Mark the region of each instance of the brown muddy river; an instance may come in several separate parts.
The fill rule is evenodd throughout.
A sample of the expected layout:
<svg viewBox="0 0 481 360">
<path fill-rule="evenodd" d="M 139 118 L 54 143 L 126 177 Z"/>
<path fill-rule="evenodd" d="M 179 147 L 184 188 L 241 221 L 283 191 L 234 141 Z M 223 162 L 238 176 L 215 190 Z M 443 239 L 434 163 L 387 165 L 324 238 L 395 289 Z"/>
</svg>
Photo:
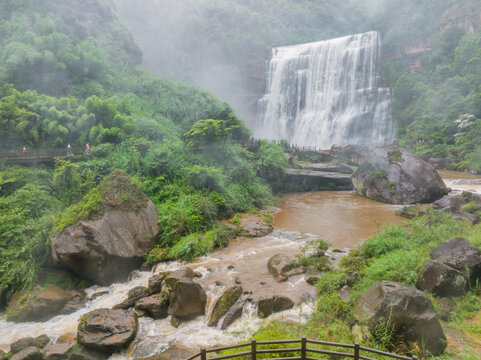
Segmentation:
<svg viewBox="0 0 481 360">
<path fill-rule="evenodd" d="M 382 228 L 389 224 L 396 225 L 405 219 L 395 215 L 395 210 L 401 207 L 376 202 L 359 196 L 352 192 L 313 192 L 309 193 L 296 193 L 283 196 L 279 211 L 274 214 L 274 220 L 275 228 L 279 230 L 294 231 L 306 234 L 313 234 L 330 242 L 334 248 L 352 248 L 357 246 L 365 240 L 376 234 L 378 226 Z"/>
</svg>

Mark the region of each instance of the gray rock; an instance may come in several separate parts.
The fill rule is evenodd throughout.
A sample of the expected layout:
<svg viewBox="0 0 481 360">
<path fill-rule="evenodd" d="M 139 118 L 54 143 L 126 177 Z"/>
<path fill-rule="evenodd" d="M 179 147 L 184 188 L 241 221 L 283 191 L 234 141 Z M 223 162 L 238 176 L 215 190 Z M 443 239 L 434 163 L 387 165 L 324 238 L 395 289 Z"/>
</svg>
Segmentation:
<svg viewBox="0 0 481 360">
<path fill-rule="evenodd" d="M 46 346 L 41 352 L 44 360 L 68 360 L 70 352 L 76 344 L 74 340 L 70 342 L 52 343 Z"/>
<path fill-rule="evenodd" d="M 146 358 L 139 358 L 135 360 L 174 360 L 187 359 L 198 353 L 198 351 L 187 348 L 182 346 L 177 345 L 173 345 L 162 353 L 158 355 L 151 356 Z"/>
<path fill-rule="evenodd" d="M 154 245 L 159 231 L 158 223 L 158 213 L 153 203 L 149 200 L 146 207 L 138 212 L 124 212 L 120 209 L 113 209 L 105 212 L 100 219 L 80 222 L 64 229 L 60 234 L 55 233 L 50 236 L 50 246 L 53 257 L 56 262 L 68 268 L 78 275 L 89 279 L 99 284 L 108 285 L 115 281 L 124 280 L 132 270 L 139 268 L 143 262 L 143 255 L 150 251 Z"/>
<path fill-rule="evenodd" d="M 141 299 L 147 297 L 151 294 L 150 290 L 147 288 L 142 286 L 138 286 L 129 290 L 127 297 L 122 303 L 118 304 L 113 307 L 113 309 L 124 309 L 124 310 L 128 309 L 132 307 Z"/>
<path fill-rule="evenodd" d="M 208 322 L 208 326 L 217 326 L 217 325 L 222 317 L 227 314 L 230 309 L 237 301 L 243 292 L 243 288 L 240 286 L 235 286 L 226 290 L 217 300 L 214 306 L 212 313 Z"/>
<path fill-rule="evenodd" d="M 456 238 L 448 242 L 442 244 L 430 253 L 432 259 L 449 266 L 465 274 L 473 285 L 477 280 L 481 278 L 481 251 L 466 240 L 462 238 Z"/>
<path fill-rule="evenodd" d="M 406 150 L 395 146 L 386 146 L 388 147 L 377 148 L 371 151 L 361 163 L 352 177 L 352 181 L 357 192 L 363 196 L 378 201 L 394 204 L 404 204 L 427 203 L 434 202 L 449 192 L 438 173 L 431 164 L 415 156 Z"/>
<path fill-rule="evenodd" d="M 72 348 L 69 352 L 69 356 L 68 359 L 71 360 L 107 360 L 110 356 L 106 353 L 90 349 L 80 344 L 78 344 Z"/>
<path fill-rule="evenodd" d="M 458 296 L 464 294 L 467 289 L 467 282 L 465 274 L 445 264 L 435 260 L 429 260 L 423 267 L 419 278 L 417 282 L 416 287 L 424 291 L 432 292 L 434 294 L 441 297 L 446 296 Z"/>
<path fill-rule="evenodd" d="M 240 218 L 240 223 L 241 231 L 240 231 L 243 236 L 255 237 L 259 237 L 267 235 L 272 232 L 273 229 L 271 225 L 267 224 L 261 215 L 251 214 L 243 214 L 242 218 Z"/>
<path fill-rule="evenodd" d="M 174 272 L 167 276 L 163 282 L 162 287 L 162 294 L 168 297 L 170 304 L 168 310 L 168 314 L 180 318 L 190 318 L 204 314 L 207 297 L 203 288 L 197 283 L 192 280 L 194 276 L 194 272 L 190 268 L 185 268 Z"/>
<path fill-rule="evenodd" d="M 168 311 L 169 303 L 167 297 L 161 294 L 156 294 L 140 299 L 135 305 L 136 310 L 144 311 L 148 314 L 155 319 L 162 319 L 168 317 Z"/>
<path fill-rule="evenodd" d="M 234 323 L 237 319 L 241 317 L 246 300 L 241 298 L 239 299 L 238 299 L 236 303 L 229 309 L 224 318 L 221 325 L 221 329 L 224 330 Z"/>
<path fill-rule="evenodd" d="M 81 318 L 79 322 L 77 336 L 77 342 L 89 348 L 107 353 L 112 352 L 130 343 L 136 336 L 138 328 L 138 322 L 136 314 L 130 311 L 123 310 L 97 309 L 88 313 Z"/>
<path fill-rule="evenodd" d="M 422 292 L 408 285 L 387 281 L 382 281 L 372 287 L 362 295 L 357 306 L 358 314 L 362 319 L 366 318 L 371 330 L 374 331 L 380 327 L 388 326 L 392 328 L 394 341 L 401 340 L 408 343 L 415 343 L 420 347 L 434 355 L 441 355 L 446 347 L 446 339 L 430 299 Z"/>
<path fill-rule="evenodd" d="M 351 296 L 351 289 L 350 287 L 346 285 L 338 291 L 338 295 L 340 299 L 346 302 L 348 302 Z"/>
<path fill-rule="evenodd" d="M 43 357 L 40 351 L 40 349 L 36 348 L 38 347 L 30 346 L 13 355 L 10 359 L 11 360 L 43 360 Z"/>
<path fill-rule="evenodd" d="M 294 302 L 289 298 L 285 296 L 280 296 L 276 295 L 269 298 L 263 298 L 259 299 L 257 304 L 258 306 L 258 316 L 262 318 L 266 318 L 272 314 L 290 309 L 294 306 Z"/>
<path fill-rule="evenodd" d="M 453 215 L 453 218 L 458 219 L 465 219 L 471 222 L 472 225 L 476 225 L 480 223 L 481 221 L 481 219 L 475 215 L 473 214 L 461 211 Z"/>
<path fill-rule="evenodd" d="M 269 273 L 277 280 L 280 274 L 286 278 L 289 277 L 285 274 L 293 269 L 297 259 L 290 257 L 283 254 L 274 254 L 269 260 L 267 264 L 267 268 Z"/>
<path fill-rule="evenodd" d="M 442 298 L 437 301 L 438 309 L 438 315 L 441 320 L 445 321 L 449 321 L 451 317 L 451 313 L 455 310 L 456 306 L 455 302 L 449 298 Z"/>
<path fill-rule="evenodd" d="M 55 286 L 51 286 L 46 289 L 36 285 L 33 289 L 20 292 L 14 295 L 7 308 L 7 320 L 15 322 L 40 321 L 44 321 L 62 313 L 65 306 L 72 297 L 72 293 Z"/>
<path fill-rule="evenodd" d="M 41 349 L 45 347 L 50 341 L 50 339 L 47 335 L 43 334 L 35 338 L 31 337 L 23 338 L 19 340 L 16 341 L 10 345 L 10 351 L 13 355 L 21 351 L 26 348 L 31 347 L 35 347 L 39 349 Z"/>
<path fill-rule="evenodd" d="M 163 273 L 158 273 L 149 278 L 148 283 L 148 287 L 151 293 L 153 294 L 158 293 L 161 291 L 161 287 L 162 283 L 165 278 L 169 273 L 167 272 L 161 272 Z"/>
</svg>

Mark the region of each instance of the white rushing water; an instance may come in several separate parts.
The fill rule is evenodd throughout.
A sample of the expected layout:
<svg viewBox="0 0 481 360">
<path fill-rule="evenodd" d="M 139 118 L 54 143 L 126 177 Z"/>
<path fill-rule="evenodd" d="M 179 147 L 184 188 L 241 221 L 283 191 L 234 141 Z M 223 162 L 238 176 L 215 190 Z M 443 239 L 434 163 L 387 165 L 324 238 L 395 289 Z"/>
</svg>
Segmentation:
<svg viewBox="0 0 481 360">
<path fill-rule="evenodd" d="M 320 147 L 325 150 L 335 144 L 365 144 L 371 146 L 390 144 L 394 138 L 394 122 L 391 116 L 389 106 L 391 98 L 390 89 L 383 86 L 380 71 L 381 43 L 379 33 L 375 32 L 363 33 L 330 40 L 292 46 L 275 48 L 268 69 L 267 93 L 260 101 L 261 114 L 260 125 L 255 132 L 257 137 L 277 140 L 286 139 L 292 144 Z"/>
<path fill-rule="evenodd" d="M 220 329 L 220 321 L 218 327 L 208 327 L 206 316 L 201 316 L 176 328 L 170 324 L 170 317 L 162 320 L 154 320 L 147 317 L 139 318 L 139 330 L 136 338 L 129 348 L 122 353 L 112 355 L 111 359 L 136 359 L 158 354 L 174 344 L 182 345 L 192 349 L 233 344 L 250 337 L 256 330 L 274 320 L 289 320 L 303 322 L 308 319 L 313 309 L 311 301 L 315 296 L 315 289 L 306 283 L 304 275 L 295 276 L 283 283 L 277 283 L 267 271 L 267 261 L 274 253 L 285 253 L 294 254 L 298 252 L 300 247 L 314 237 L 295 233 L 274 231 L 271 235 L 260 238 L 247 239 L 241 238 L 235 240 L 227 247 L 188 264 L 177 262 L 160 263 L 152 272 L 133 272 L 129 281 L 105 287 L 94 286 L 85 290 L 88 296 L 97 293 L 106 293 L 88 302 L 84 308 L 70 315 L 58 316 L 46 322 L 16 324 L 6 321 L 6 314 L 0 314 L 0 349 L 8 352 L 10 343 L 25 337 L 46 334 L 54 341 L 59 337 L 66 334 L 76 334 L 79 319 L 84 314 L 97 308 L 110 308 L 119 303 L 126 297 L 129 290 L 137 286 L 147 286 L 149 277 L 155 272 L 172 271 L 186 265 L 203 275 L 197 280 L 206 291 L 208 297 L 207 306 L 207 315 L 211 311 L 216 300 L 228 287 L 233 286 L 236 278 L 241 281 L 245 291 L 251 291 L 254 301 L 246 303 L 241 318 L 224 331 Z M 296 304 L 295 308 L 273 315 L 266 319 L 257 318 L 257 310 L 254 304 L 257 297 L 277 295 L 289 295 Z"/>
</svg>

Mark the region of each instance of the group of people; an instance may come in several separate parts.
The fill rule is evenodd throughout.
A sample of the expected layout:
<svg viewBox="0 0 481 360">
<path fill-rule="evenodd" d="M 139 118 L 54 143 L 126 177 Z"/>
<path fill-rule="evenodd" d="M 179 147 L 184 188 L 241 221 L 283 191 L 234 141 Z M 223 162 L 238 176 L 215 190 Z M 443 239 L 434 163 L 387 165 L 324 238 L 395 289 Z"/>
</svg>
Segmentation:
<svg viewBox="0 0 481 360">
<path fill-rule="evenodd" d="M 69 143 L 68 142 L 67 149 L 67 156 L 71 156 L 73 155 L 72 148 L 71 144 Z M 88 143 L 86 143 L 85 148 L 85 154 L 87 154 L 87 156 L 90 152 L 90 144 Z M 27 155 L 27 150 L 26 146 L 23 146 L 22 149 L 23 156 L 26 157 Z"/>
</svg>

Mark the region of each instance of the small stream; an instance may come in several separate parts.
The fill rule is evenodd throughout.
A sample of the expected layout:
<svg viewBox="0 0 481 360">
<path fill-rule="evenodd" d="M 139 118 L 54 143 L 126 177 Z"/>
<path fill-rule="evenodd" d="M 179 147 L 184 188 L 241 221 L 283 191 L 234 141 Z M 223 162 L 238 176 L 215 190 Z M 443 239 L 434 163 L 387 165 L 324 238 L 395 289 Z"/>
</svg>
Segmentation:
<svg viewBox="0 0 481 360">
<path fill-rule="evenodd" d="M 280 319 L 305 322 L 313 311 L 313 300 L 316 296 L 315 288 L 305 282 L 307 275 L 292 276 L 284 283 L 277 283 L 267 271 L 267 260 L 276 253 L 297 254 L 302 245 L 313 239 L 322 238 L 329 241 L 335 249 L 348 249 L 357 246 L 388 224 L 399 224 L 403 219 L 395 215 L 396 206 L 384 204 L 362 198 L 351 192 L 311 192 L 285 195 L 278 211 L 274 215 L 275 231 L 267 236 L 259 238 L 239 238 L 231 242 L 227 248 L 218 250 L 187 265 L 203 275 L 198 281 L 208 294 L 207 315 L 211 311 L 216 299 L 229 287 L 234 285 L 235 281 L 240 282 L 244 290 L 252 292 L 254 300 L 244 307 L 242 317 L 226 330 L 207 326 L 206 316 L 199 317 L 176 328 L 170 325 L 170 319 L 156 320 L 147 317 L 139 318 L 139 332 L 137 338 L 124 353 L 112 355 L 111 359 L 134 359 L 158 354 L 174 343 L 195 349 L 230 344 L 251 336 L 256 330 L 274 320 Z M 149 278 L 155 272 L 175 270 L 187 264 L 177 262 L 168 262 L 157 265 L 152 272 L 133 272 L 129 281 L 105 287 L 96 286 L 86 289 L 88 295 L 101 292 L 107 293 L 87 303 L 84 308 L 70 315 L 56 317 L 46 322 L 17 324 L 7 322 L 5 313 L 0 314 L 0 349 L 7 351 L 11 343 L 24 337 L 48 334 L 52 340 L 68 333 L 75 334 L 79 318 L 89 311 L 100 308 L 110 308 L 123 300 L 131 288 L 138 286 L 146 286 Z M 260 296 L 287 295 L 292 298 L 296 305 L 293 309 L 272 315 L 267 319 L 259 319 L 256 314 L 255 299 Z M 481 177 L 442 171 L 442 175 L 449 187 L 458 190 L 469 190 L 481 193 Z"/>
</svg>

